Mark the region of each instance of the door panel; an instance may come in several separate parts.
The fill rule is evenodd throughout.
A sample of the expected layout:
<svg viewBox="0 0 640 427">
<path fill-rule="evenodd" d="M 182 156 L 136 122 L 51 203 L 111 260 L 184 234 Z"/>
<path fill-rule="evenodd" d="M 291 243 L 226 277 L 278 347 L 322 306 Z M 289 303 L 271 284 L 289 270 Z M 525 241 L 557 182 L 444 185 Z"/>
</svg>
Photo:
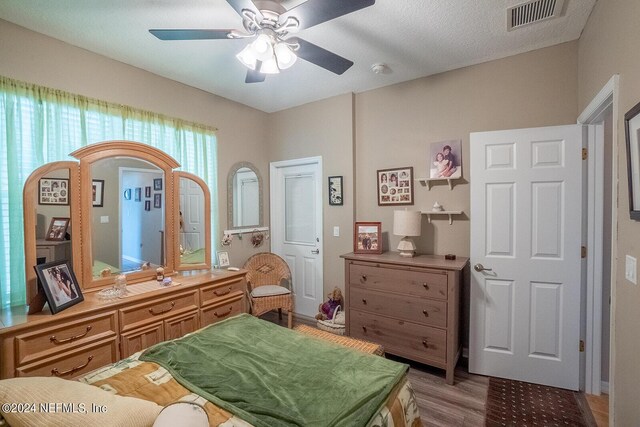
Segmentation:
<svg viewBox="0 0 640 427">
<path fill-rule="evenodd" d="M 475 133 L 471 133 L 471 266 L 481 264 L 485 269 L 471 270 L 470 372 L 578 390 L 579 382 L 579 355 L 581 286 L 582 174 L 583 165 L 581 153 L 584 131 L 581 125 Z"/>
<path fill-rule="evenodd" d="M 288 264 L 292 274 L 295 312 L 310 317 L 314 317 L 323 298 L 323 288 L 322 275 L 323 271 L 321 238 L 322 234 L 322 170 L 320 157 L 271 163 L 271 204 L 272 251 L 282 257 Z"/>
</svg>

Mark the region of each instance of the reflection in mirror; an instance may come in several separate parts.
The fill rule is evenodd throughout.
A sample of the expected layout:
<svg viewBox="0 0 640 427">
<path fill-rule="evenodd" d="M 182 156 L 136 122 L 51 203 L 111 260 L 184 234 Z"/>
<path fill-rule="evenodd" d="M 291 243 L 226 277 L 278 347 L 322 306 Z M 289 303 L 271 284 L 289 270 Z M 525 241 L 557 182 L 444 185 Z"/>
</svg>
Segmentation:
<svg viewBox="0 0 640 427">
<path fill-rule="evenodd" d="M 205 263 L 206 234 L 205 230 L 207 218 L 205 216 L 205 197 L 204 192 L 200 185 L 193 180 L 184 177 L 180 177 L 179 184 L 179 219 L 180 241 L 180 265 L 189 264 L 200 264 Z"/>
<path fill-rule="evenodd" d="M 91 171 L 93 185 L 92 236 L 93 277 L 106 277 L 117 274 L 164 266 L 164 233 L 165 215 L 164 174 L 162 170 L 148 162 L 139 159 L 123 157 L 100 159 L 92 164 Z"/>
<path fill-rule="evenodd" d="M 228 220 L 230 228 L 235 228 L 254 227 L 261 226 L 262 218 L 261 179 L 254 165 L 248 162 L 242 162 L 233 166 L 228 177 Z"/>
<path fill-rule="evenodd" d="M 58 169 L 47 173 L 45 177 L 39 179 L 35 202 L 36 210 L 35 214 L 36 236 L 36 264 L 67 260 L 72 261 L 71 238 L 73 226 L 70 221 L 71 215 L 70 209 L 69 178 L 69 169 Z"/>
</svg>

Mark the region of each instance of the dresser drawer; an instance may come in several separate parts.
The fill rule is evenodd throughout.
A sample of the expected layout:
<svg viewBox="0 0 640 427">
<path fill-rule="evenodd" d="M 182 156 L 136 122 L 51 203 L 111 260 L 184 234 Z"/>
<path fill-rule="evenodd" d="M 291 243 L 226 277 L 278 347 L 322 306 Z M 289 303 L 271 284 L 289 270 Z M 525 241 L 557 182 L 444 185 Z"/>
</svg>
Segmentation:
<svg viewBox="0 0 640 427">
<path fill-rule="evenodd" d="M 57 357 L 46 359 L 41 362 L 19 367 L 16 371 L 16 376 L 22 377 L 27 376 L 57 376 L 61 378 L 68 379 L 80 376 L 95 369 L 117 361 L 117 351 L 116 338 L 99 342 L 79 349 L 75 351 L 64 353 Z"/>
<path fill-rule="evenodd" d="M 405 295 L 375 291 L 357 287 L 351 287 L 349 291 L 349 307 L 368 312 L 375 315 L 381 315 L 398 318 L 426 325 L 446 328 L 447 324 L 447 305 L 446 301 L 423 298 L 409 297 Z"/>
<path fill-rule="evenodd" d="M 373 289 L 441 299 L 447 299 L 447 287 L 448 277 L 446 272 L 442 271 L 432 271 L 415 269 L 399 268 L 388 265 L 361 263 L 352 262 L 349 266 L 349 279 L 350 285 Z"/>
<path fill-rule="evenodd" d="M 215 304 L 202 308 L 200 318 L 202 327 L 209 325 L 244 312 L 244 294 L 239 294 L 234 298 L 220 304 Z"/>
<path fill-rule="evenodd" d="M 202 306 L 217 303 L 224 299 L 235 296 L 234 294 L 240 293 L 244 294 L 247 288 L 246 286 L 246 282 L 243 277 L 235 277 L 229 280 L 205 286 L 200 289 L 200 298 Z"/>
<path fill-rule="evenodd" d="M 198 302 L 197 289 L 191 292 L 178 294 L 160 299 L 124 308 L 120 310 L 120 323 L 121 331 L 126 331 L 130 330 L 189 311 L 198 309 Z"/>
<path fill-rule="evenodd" d="M 446 331 L 405 321 L 367 313 L 350 308 L 350 336 L 378 343 L 384 346 L 386 352 L 403 356 L 416 361 L 427 363 L 442 368 L 446 368 Z"/>
</svg>

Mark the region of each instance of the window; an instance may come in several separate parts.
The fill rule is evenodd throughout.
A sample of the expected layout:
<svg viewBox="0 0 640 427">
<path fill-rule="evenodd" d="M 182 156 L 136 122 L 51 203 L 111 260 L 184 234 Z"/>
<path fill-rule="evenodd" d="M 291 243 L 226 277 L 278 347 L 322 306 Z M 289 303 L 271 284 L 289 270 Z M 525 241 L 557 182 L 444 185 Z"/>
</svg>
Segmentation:
<svg viewBox="0 0 640 427">
<path fill-rule="evenodd" d="M 199 176 L 209 185 L 214 206 L 217 202 L 217 153 L 215 129 L 149 112 L 104 102 L 60 91 L 0 77 L 0 307 L 26 304 L 24 252 L 22 190 L 24 183 L 33 170 L 46 163 L 63 160 L 71 160 L 69 153 L 85 145 L 108 140 L 129 140 L 145 143 L 164 151 L 176 159 L 181 165 L 181 169 Z M 212 236 L 216 236 L 217 224 L 217 208 L 212 206 Z"/>
</svg>

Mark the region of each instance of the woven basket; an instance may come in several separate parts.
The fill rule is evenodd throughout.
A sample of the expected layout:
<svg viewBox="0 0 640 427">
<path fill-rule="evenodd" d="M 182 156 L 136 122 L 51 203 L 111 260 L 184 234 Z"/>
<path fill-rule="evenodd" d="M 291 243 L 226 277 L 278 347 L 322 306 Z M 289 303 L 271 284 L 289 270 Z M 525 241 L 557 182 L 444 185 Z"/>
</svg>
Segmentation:
<svg viewBox="0 0 640 427">
<path fill-rule="evenodd" d="M 344 312 L 340 312 L 340 306 L 338 306 L 331 320 L 317 320 L 317 328 L 324 331 L 332 333 L 338 335 L 345 335 L 345 321 Z"/>
</svg>

